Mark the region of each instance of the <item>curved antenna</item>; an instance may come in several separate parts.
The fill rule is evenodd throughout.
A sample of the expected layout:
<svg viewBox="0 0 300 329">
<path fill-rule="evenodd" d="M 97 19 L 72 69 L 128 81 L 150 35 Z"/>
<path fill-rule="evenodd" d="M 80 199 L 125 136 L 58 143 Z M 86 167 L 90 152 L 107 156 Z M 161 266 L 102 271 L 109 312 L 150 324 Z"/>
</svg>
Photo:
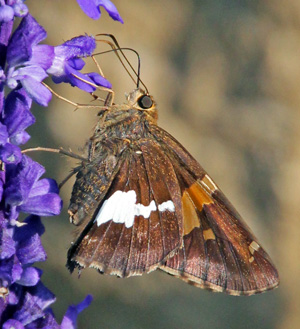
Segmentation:
<svg viewBox="0 0 300 329">
<path fill-rule="evenodd" d="M 124 49 L 133 51 L 137 56 L 138 57 L 138 61 L 140 60 L 139 55 L 134 49 L 128 48 L 116 48 L 114 44 L 106 40 L 98 40 L 96 41 L 104 42 L 111 46 L 112 50 L 95 53 L 94 52 L 93 56 L 102 54 L 112 52 L 114 52 L 118 58 L 124 68 L 134 83 L 136 84 L 136 80 L 135 79 L 129 71 L 119 54 L 118 51 L 118 50 L 122 50 Z M 98 68 L 99 70 L 99 67 Z"/>
<path fill-rule="evenodd" d="M 108 37 L 112 39 L 117 48 L 114 49 L 119 50 L 125 60 L 135 74 L 137 78 L 137 82 L 136 83 L 138 89 L 139 87 L 140 82 L 143 85 L 147 92 L 148 94 L 148 89 L 144 83 L 140 78 L 140 57 L 138 53 L 134 50 L 130 48 L 121 48 L 116 38 L 111 34 L 102 33 L 100 34 L 95 35 L 98 36 L 104 36 Z M 130 50 L 135 52 L 137 54 L 138 58 L 138 69 L 137 73 L 136 71 L 122 50 L 123 49 Z M 103 41 L 109 43 L 105 40 L 101 40 Z M 120 59 L 119 55 L 118 58 Z M 111 44 L 110 44 L 111 46 L 113 45 Z"/>
</svg>

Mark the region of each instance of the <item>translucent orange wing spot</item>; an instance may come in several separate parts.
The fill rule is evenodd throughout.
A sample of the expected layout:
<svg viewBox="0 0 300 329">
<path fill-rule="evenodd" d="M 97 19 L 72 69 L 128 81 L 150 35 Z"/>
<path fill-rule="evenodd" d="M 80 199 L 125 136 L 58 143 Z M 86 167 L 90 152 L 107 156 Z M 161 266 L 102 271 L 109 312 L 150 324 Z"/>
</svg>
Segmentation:
<svg viewBox="0 0 300 329">
<path fill-rule="evenodd" d="M 206 191 L 196 182 L 189 187 L 189 188 L 184 191 L 182 199 L 183 212 L 183 216 L 184 234 L 185 235 L 189 234 L 195 227 L 200 227 L 200 222 L 199 217 L 197 213 L 197 209 L 201 212 L 204 204 L 208 204 L 213 203 L 213 201 Z"/>
</svg>

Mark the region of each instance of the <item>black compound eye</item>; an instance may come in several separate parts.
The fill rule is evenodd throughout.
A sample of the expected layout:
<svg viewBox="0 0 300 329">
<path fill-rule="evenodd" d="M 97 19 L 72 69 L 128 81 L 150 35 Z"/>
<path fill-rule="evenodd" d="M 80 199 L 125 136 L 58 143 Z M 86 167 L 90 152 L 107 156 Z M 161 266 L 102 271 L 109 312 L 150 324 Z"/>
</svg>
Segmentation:
<svg viewBox="0 0 300 329">
<path fill-rule="evenodd" d="M 152 99 L 148 96 L 146 95 L 141 96 L 138 100 L 138 105 L 143 109 L 148 109 L 152 107 L 153 103 Z"/>
</svg>

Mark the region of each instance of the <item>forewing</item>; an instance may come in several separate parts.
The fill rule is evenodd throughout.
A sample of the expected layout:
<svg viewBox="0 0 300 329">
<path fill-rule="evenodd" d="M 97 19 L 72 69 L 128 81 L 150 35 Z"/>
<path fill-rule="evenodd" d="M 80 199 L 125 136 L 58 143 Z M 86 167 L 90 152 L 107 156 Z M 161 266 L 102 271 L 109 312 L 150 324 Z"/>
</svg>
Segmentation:
<svg viewBox="0 0 300 329">
<path fill-rule="evenodd" d="M 93 267 L 104 273 L 117 275 L 122 277 L 141 274 L 156 269 L 168 256 L 182 245 L 182 222 L 181 193 L 177 178 L 171 162 L 164 154 L 156 143 L 147 139 L 141 139 L 137 149 L 128 151 L 124 161 L 114 179 L 107 193 L 97 209 L 95 209 L 90 222 L 83 231 L 69 252 L 68 261 L 69 267 Z"/>
<path fill-rule="evenodd" d="M 276 287 L 279 283 L 278 273 L 267 254 L 233 207 L 210 177 L 183 147 L 171 136 L 160 128 L 153 126 L 151 130 L 153 134 L 162 146 L 172 162 L 181 188 L 182 198 L 184 237 L 183 247 L 177 250 L 174 256 L 169 257 L 161 269 L 186 281 L 197 286 L 215 291 L 224 291 L 233 295 L 249 295 L 265 291 Z"/>
</svg>

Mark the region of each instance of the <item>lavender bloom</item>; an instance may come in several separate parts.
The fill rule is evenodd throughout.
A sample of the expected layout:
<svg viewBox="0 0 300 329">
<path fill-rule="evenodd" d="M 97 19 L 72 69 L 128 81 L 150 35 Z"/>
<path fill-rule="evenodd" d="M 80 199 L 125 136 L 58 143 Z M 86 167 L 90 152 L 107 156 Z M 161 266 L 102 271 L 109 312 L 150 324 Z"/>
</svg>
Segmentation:
<svg viewBox="0 0 300 329">
<path fill-rule="evenodd" d="M 87 83 L 83 82 L 85 81 L 108 88 L 112 88 L 110 82 L 97 73 L 93 73 L 83 74 L 79 71 L 84 67 L 85 63 L 80 57 L 90 56 L 96 47 L 96 43 L 94 38 L 86 35 L 87 36 L 82 36 L 76 37 L 54 48 L 55 56 L 52 66 L 47 71 L 47 73 L 52 75 L 52 80 L 56 83 L 66 82 L 87 92 L 93 92 L 96 88 Z M 81 78 L 83 80 L 79 80 L 77 77 Z"/>
<path fill-rule="evenodd" d="M 81 36 L 68 41 L 57 47 L 38 44 L 48 36 L 43 27 L 28 13 L 28 9 L 23 0 L 0 0 L 0 327 L 6 329 L 38 329 L 42 328 L 75 329 L 78 314 L 91 303 L 93 297 L 89 296 L 76 306 L 69 306 L 61 324 L 57 323 L 50 307 L 56 298 L 41 282 L 42 271 L 32 265 L 36 262 L 45 261 L 47 256 L 40 239 L 45 230 L 39 216 L 52 216 L 60 213 L 62 202 L 58 194 L 58 187 L 54 180 L 40 177 L 45 173 L 45 169 L 39 164 L 21 153 L 19 146 L 27 142 L 30 137 L 26 129 L 36 121 L 30 110 L 33 101 L 46 107 L 51 99 L 51 93 L 41 82 L 50 74 L 56 83 L 65 82 L 91 93 L 95 88 L 88 83 L 111 88 L 111 83 L 95 72 L 84 74 L 80 72 L 85 64 L 81 57 L 90 56 L 96 47 L 95 38 L 88 36 Z M 97 1 L 78 0 L 79 4 L 88 15 L 95 19 L 100 17 L 99 5 L 104 7 L 113 19 L 123 22 L 115 6 L 109 0 Z M 15 16 L 24 18 L 12 34 Z M 19 222 L 19 213 L 31 214 L 24 220 Z M 5 87 L 12 89 L 8 94 Z"/>
<path fill-rule="evenodd" d="M 47 106 L 52 96 L 50 91 L 40 83 L 48 76 L 46 70 L 51 66 L 54 56 L 54 49 L 52 46 L 42 45 L 38 45 L 39 42 L 46 38 L 47 35 L 45 31 L 29 13 L 28 15 L 23 18 L 20 24 L 13 34 L 9 42 L 7 49 L 7 58 L 6 58 L 8 66 L 6 70 L 6 84 L 9 88 L 13 89 L 17 88 L 21 84 L 29 96 L 40 105 Z"/>
<path fill-rule="evenodd" d="M 109 0 L 77 0 L 77 1 L 79 5 L 86 15 L 95 20 L 100 18 L 101 14 L 100 8 L 98 7 L 103 7 L 108 13 L 110 17 L 117 21 L 121 22 L 122 24 L 124 23 L 114 4 Z"/>
</svg>

